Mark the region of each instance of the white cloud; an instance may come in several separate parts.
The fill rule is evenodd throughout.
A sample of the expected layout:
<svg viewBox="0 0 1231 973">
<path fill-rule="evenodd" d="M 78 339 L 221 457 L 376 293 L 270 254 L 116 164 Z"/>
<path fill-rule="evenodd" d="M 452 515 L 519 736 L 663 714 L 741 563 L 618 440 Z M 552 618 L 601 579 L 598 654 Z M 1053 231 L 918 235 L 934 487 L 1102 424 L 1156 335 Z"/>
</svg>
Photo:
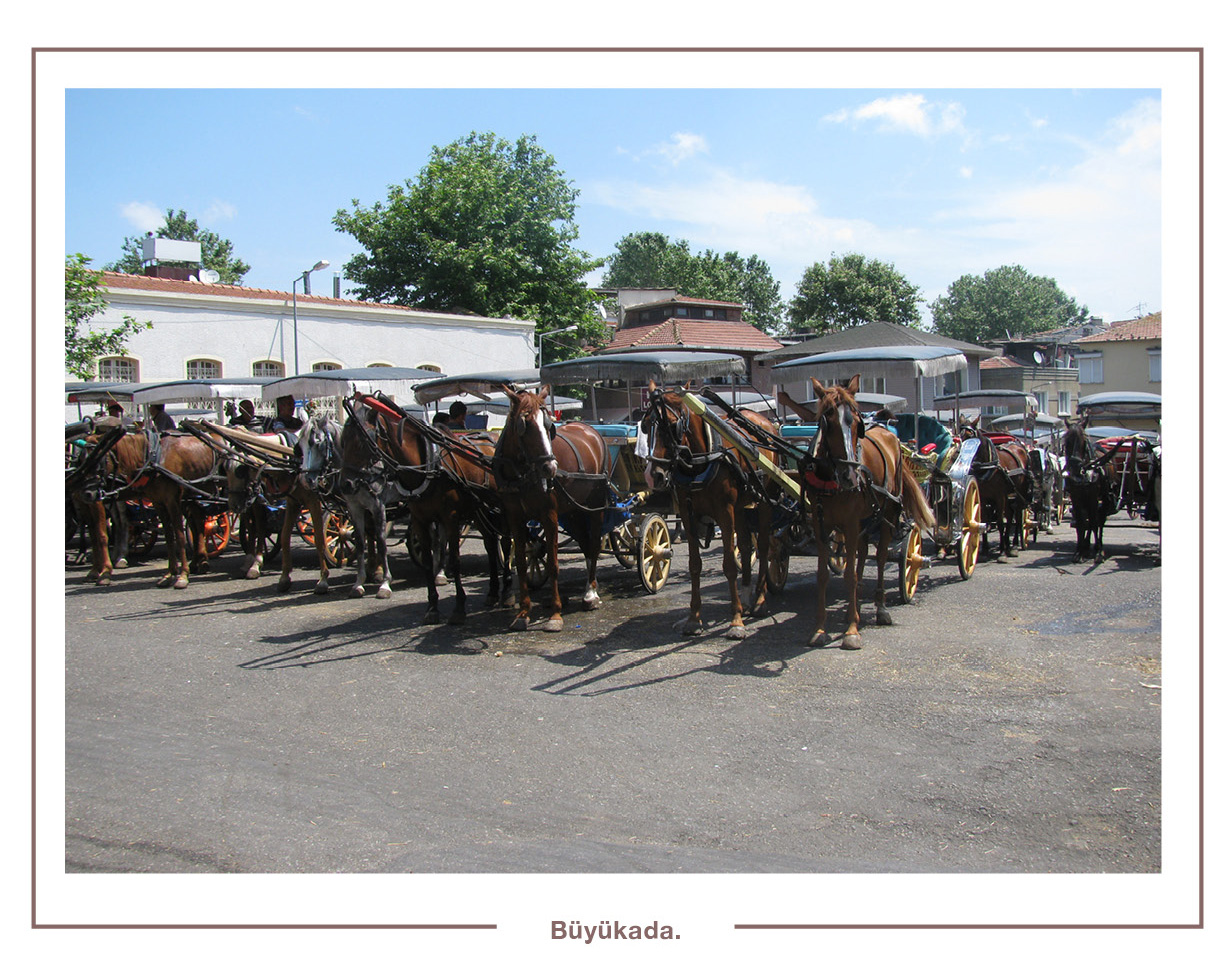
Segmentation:
<svg viewBox="0 0 1231 973">
<path fill-rule="evenodd" d="M 840 124 L 876 123 L 879 131 L 904 133 L 925 137 L 933 137 L 945 134 L 964 134 L 965 108 L 958 102 L 930 102 L 921 94 L 903 94 L 874 100 L 852 109 L 843 109 L 825 116 L 822 121 Z"/>
<path fill-rule="evenodd" d="M 121 206 L 121 216 L 137 230 L 143 233 L 157 230 L 163 223 L 165 219 L 165 210 L 151 203 L 131 202 Z"/>
<path fill-rule="evenodd" d="M 651 154 L 664 156 L 672 165 L 677 165 L 686 160 L 699 154 L 708 154 L 709 146 L 705 137 L 697 134 L 684 132 L 677 132 L 672 134 L 670 141 L 656 146 L 650 151 Z"/>
<path fill-rule="evenodd" d="M 237 214 L 237 209 L 234 204 L 219 200 L 213 200 L 205 210 L 199 222 L 207 228 L 216 222 L 233 220 Z"/>
</svg>

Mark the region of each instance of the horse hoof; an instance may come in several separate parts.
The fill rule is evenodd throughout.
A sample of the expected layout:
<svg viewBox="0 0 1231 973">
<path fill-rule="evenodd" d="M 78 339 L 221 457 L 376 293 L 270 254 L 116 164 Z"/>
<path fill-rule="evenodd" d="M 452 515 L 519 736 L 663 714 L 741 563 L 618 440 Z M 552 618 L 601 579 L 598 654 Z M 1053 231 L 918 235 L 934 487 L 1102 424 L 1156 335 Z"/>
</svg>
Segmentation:
<svg viewBox="0 0 1231 973">
<path fill-rule="evenodd" d="M 121 558 L 115 562 L 114 567 L 116 568 L 123 569 L 129 566 L 127 559 Z"/>
<path fill-rule="evenodd" d="M 160 579 L 157 583 L 157 587 L 164 588 L 170 586 L 175 579 L 169 574 Z"/>
<path fill-rule="evenodd" d="M 392 593 L 387 582 L 382 584 L 376 593 L 375 597 L 379 600 L 384 600 L 390 598 Z"/>
<path fill-rule="evenodd" d="M 354 585 L 349 593 L 349 597 L 354 598 L 362 598 L 365 594 L 365 590 L 363 585 Z"/>
<path fill-rule="evenodd" d="M 177 590 L 182 590 L 187 588 L 189 583 L 188 579 L 185 577 L 178 577 L 173 584 L 173 588 Z"/>
<path fill-rule="evenodd" d="M 601 607 L 602 601 L 596 594 L 593 598 L 589 597 L 583 598 L 583 606 L 585 610 L 595 610 Z"/>
<path fill-rule="evenodd" d="M 552 633 L 562 632 L 563 628 L 563 619 L 558 617 L 548 619 L 541 627 L 541 631 Z"/>
<path fill-rule="evenodd" d="M 429 609 L 423 617 L 423 624 L 428 625 L 432 625 L 439 624 L 441 619 L 438 610 L 434 609 Z"/>
<path fill-rule="evenodd" d="M 732 640 L 742 640 L 747 637 L 748 631 L 744 625 L 731 625 L 725 633 L 725 638 Z"/>
<path fill-rule="evenodd" d="M 510 631 L 525 631 L 528 627 L 528 618 L 524 615 L 518 615 L 510 626 Z"/>
<path fill-rule="evenodd" d="M 112 578 L 108 575 L 98 577 L 94 581 L 95 586 L 109 586 L 112 582 Z"/>
<path fill-rule="evenodd" d="M 246 573 L 244 577 L 248 580 L 257 580 L 260 576 L 260 568 L 254 564 Z"/>
<path fill-rule="evenodd" d="M 314 594 L 321 596 L 328 595 L 330 590 L 327 581 L 320 581 L 314 588 Z"/>
<path fill-rule="evenodd" d="M 841 648 L 845 650 L 858 650 L 862 649 L 862 643 L 861 636 L 857 634 L 848 634 L 842 639 Z"/>
<path fill-rule="evenodd" d="M 291 581 L 289 577 L 281 577 L 276 588 L 277 592 L 284 593 L 290 590 L 291 586 Z"/>
<path fill-rule="evenodd" d="M 675 626 L 683 635 L 692 636 L 702 634 L 704 630 L 704 623 L 699 619 L 686 618 Z"/>
<path fill-rule="evenodd" d="M 818 630 L 808 642 L 809 647 L 818 647 L 823 646 L 828 643 L 828 638 L 824 630 Z"/>
<path fill-rule="evenodd" d="M 886 610 L 877 610 L 876 619 L 877 624 L 881 626 L 892 626 L 894 623 L 891 614 Z"/>
</svg>

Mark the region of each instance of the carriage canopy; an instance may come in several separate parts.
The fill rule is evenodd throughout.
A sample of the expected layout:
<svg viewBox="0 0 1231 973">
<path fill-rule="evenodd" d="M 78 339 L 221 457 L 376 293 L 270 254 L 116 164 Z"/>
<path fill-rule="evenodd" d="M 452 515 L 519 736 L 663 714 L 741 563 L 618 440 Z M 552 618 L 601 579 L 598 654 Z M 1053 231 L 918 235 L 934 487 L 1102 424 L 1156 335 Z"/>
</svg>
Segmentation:
<svg viewBox="0 0 1231 973">
<path fill-rule="evenodd" d="M 659 384 L 672 384 L 712 378 L 738 377 L 745 374 L 746 366 L 743 357 L 722 353 L 690 351 L 667 351 L 663 352 L 633 352 L 592 356 L 557 362 L 542 367 L 539 372 L 542 381 L 551 384 L 593 384 L 606 381 L 620 381 L 643 384 L 651 380 Z"/>
<path fill-rule="evenodd" d="M 1135 392 L 1111 391 L 1081 397 L 1077 405 L 1078 414 L 1112 418 L 1155 419 L 1161 417 L 1161 395 L 1145 392 Z"/>
<path fill-rule="evenodd" d="M 241 379 L 219 379 L 211 381 L 197 380 L 183 380 L 143 385 L 133 395 L 132 400 L 134 404 L 185 402 L 206 400 L 215 401 L 239 398 L 256 397 L 274 379 L 264 378 L 245 378 Z"/>
<path fill-rule="evenodd" d="M 400 401 L 410 401 L 416 386 L 423 381 L 439 378 L 441 373 L 423 369 L 400 367 L 373 367 L 317 371 L 271 381 L 264 389 L 263 398 L 270 401 L 290 394 L 300 401 L 315 398 L 344 397 L 356 392 L 367 394 L 379 391 Z"/>
<path fill-rule="evenodd" d="M 903 376 L 918 379 L 948 374 L 965 369 L 967 364 L 965 355 L 952 347 L 907 345 L 903 346 L 885 346 L 829 352 L 783 362 L 772 366 L 771 372 L 776 382 L 782 383 L 815 377 L 822 382 L 833 382 L 849 378 L 853 368 L 876 365 L 897 371 Z"/>
</svg>

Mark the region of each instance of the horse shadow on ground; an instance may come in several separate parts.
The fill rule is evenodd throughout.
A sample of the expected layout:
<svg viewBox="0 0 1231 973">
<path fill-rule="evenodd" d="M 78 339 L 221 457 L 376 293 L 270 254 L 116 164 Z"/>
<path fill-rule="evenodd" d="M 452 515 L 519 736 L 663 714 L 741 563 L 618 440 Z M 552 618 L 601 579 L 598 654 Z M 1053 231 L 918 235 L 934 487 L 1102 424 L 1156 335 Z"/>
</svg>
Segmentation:
<svg viewBox="0 0 1231 973">
<path fill-rule="evenodd" d="M 679 621 L 671 622 L 665 613 L 653 613 L 630 618 L 578 648 L 559 653 L 542 655 L 543 661 L 569 669 L 567 673 L 532 686 L 535 691 L 560 695 L 598 696 L 641 689 L 707 674 L 774 679 L 788 672 L 792 659 L 818 649 L 806 645 L 812 628 L 791 612 L 770 612 L 750 621 L 746 638 L 737 641 L 725 639 L 726 624 L 713 625 L 697 636 L 683 636 L 679 631 Z M 685 659 L 683 667 L 668 673 L 649 671 L 660 662 Z"/>
</svg>

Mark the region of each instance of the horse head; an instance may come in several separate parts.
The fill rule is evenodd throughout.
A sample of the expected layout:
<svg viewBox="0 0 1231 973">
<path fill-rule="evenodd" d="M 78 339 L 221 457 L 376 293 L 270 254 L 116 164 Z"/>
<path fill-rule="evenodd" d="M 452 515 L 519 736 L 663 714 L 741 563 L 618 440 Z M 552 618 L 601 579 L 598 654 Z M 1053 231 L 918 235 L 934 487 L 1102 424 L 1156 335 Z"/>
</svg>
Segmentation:
<svg viewBox="0 0 1231 973">
<path fill-rule="evenodd" d="M 295 445 L 296 453 L 299 458 L 299 471 L 310 488 L 317 489 L 319 482 L 340 467 L 340 425 L 326 416 L 320 415 L 312 418 L 300 434 Z"/>
<path fill-rule="evenodd" d="M 856 375 L 844 386 L 824 386 L 816 379 L 811 380 L 817 396 L 816 407 L 817 430 L 809 447 L 809 453 L 817 478 L 823 482 L 834 482 L 839 490 L 859 490 L 861 455 L 859 445 L 864 429 L 855 397 L 859 389 L 860 376 Z"/>
<path fill-rule="evenodd" d="M 551 442 L 555 435 L 555 426 L 548 415 L 546 405 L 549 389 L 545 386 L 537 392 L 504 386 L 503 390 L 510 402 L 507 419 L 496 446 L 494 470 L 498 485 L 505 488 L 521 487 L 533 483 L 544 493 L 549 491 L 558 469 Z"/>
</svg>

